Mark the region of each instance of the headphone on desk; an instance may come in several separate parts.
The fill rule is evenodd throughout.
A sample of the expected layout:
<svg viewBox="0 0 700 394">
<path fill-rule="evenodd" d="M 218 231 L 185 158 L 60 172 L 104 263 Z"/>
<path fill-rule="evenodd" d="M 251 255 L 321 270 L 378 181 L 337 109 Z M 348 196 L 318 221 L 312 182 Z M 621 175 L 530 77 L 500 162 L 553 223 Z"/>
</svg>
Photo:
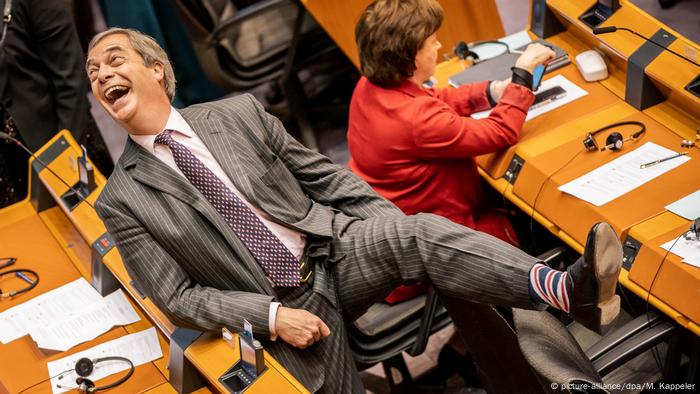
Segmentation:
<svg viewBox="0 0 700 394">
<path fill-rule="evenodd" d="M 641 137 L 646 132 L 646 127 L 643 123 L 636 121 L 622 121 L 624 122 L 619 122 L 608 125 L 592 132 L 587 133 L 583 141 L 584 147 L 589 151 L 621 150 L 625 142 L 631 140 L 635 140 Z M 620 133 L 616 131 L 613 132 L 608 135 L 605 141 L 605 146 L 599 147 L 595 139 L 595 135 L 607 130 L 618 127 L 627 125 L 635 125 L 639 127 L 639 130 L 635 132 L 626 138 Z"/>
<path fill-rule="evenodd" d="M 11 274 L 14 274 L 21 279 L 27 282 L 28 286 L 17 290 L 13 290 L 8 292 L 4 292 L 0 288 L 0 299 L 5 298 L 11 298 L 17 295 L 27 292 L 36 287 L 39 281 L 39 276 L 37 272 L 29 269 L 12 269 L 6 271 L 0 272 L 0 277 Z M 0 264 L 0 269 L 5 268 L 12 265 L 16 262 L 16 258 L 11 257 L 9 258 L 0 258 L 0 261 L 7 260 L 1 263 Z M 28 274 L 34 277 L 32 280 Z"/>
<path fill-rule="evenodd" d="M 504 42 L 500 41 L 492 40 L 486 40 L 484 41 L 479 41 L 468 43 L 461 41 L 457 42 L 457 43 L 453 49 L 453 53 L 459 58 L 463 60 L 471 60 L 475 64 L 487 59 L 480 59 L 478 54 L 472 51 L 477 47 L 483 45 L 492 44 L 499 45 L 505 47 L 505 51 L 502 53 L 510 53 L 510 48 L 508 44 Z"/>
<path fill-rule="evenodd" d="M 88 358 L 80 358 L 75 365 L 74 370 L 78 376 L 75 383 L 77 384 L 77 388 L 80 393 L 92 393 L 113 388 L 120 385 L 130 378 L 135 369 L 132 361 L 127 358 L 119 356 L 109 356 L 92 360 Z M 94 382 L 87 378 L 93 371 L 96 364 L 107 361 L 122 361 L 129 364 L 129 370 L 125 375 L 115 382 L 101 386 L 96 386 Z M 59 385 L 57 385 L 57 388 L 61 388 L 72 389 L 76 387 L 70 387 Z"/>
</svg>

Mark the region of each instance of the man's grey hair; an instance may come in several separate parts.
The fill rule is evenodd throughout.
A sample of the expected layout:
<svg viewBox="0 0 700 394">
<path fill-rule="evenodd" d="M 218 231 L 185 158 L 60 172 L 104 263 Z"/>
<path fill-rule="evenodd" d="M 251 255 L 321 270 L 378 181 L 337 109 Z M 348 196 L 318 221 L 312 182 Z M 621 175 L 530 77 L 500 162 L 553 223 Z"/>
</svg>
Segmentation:
<svg viewBox="0 0 700 394">
<path fill-rule="evenodd" d="M 175 94 L 176 80 L 172 65 L 165 50 L 160 46 L 154 38 L 134 29 L 113 27 L 94 36 L 90 42 L 88 48 L 88 54 L 99 41 L 108 36 L 116 34 L 123 34 L 127 36 L 133 48 L 143 59 L 145 66 L 151 67 L 156 63 L 160 63 L 164 69 L 164 88 L 167 95 L 172 102 Z"/>
</svg>

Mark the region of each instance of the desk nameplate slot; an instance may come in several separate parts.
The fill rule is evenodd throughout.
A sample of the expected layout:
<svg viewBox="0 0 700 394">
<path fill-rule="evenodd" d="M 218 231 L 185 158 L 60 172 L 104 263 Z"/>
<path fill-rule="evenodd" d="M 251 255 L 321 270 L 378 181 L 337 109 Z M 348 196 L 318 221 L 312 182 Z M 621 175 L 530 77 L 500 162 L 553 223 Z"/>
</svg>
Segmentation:
<svg viewBox="0 0 700 394">
<path fill-rule="evenodd" d="M 623 245 L 623 268 L 630 271 L 638 253 L 642 246 L 641 242 L 628 235 L 625 239 Z"/>
<path fill-rule="evenodd" d="M 525 160 L 515 153 L 508 167 L 503 176 L 510 184 L 514 185 L 521 170 L 525 163 Z"/>
</svg>

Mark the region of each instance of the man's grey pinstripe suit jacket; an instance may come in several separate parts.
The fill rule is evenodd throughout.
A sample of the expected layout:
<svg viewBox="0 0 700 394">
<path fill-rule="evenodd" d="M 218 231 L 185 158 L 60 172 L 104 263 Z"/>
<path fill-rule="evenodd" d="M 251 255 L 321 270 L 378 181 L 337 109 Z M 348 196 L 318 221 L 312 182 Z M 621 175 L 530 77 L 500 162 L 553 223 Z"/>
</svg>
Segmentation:
<svg viewBox="0 0 700 394">
<path fill-rule="evenodd" d="M 295 349 L 279 340 L 266 342 L 265 347 L 311 391 L 338 392 L 363 392 L 348 349 L 343 319 L 353 319 L 373 302 L 381 298 L 403 279 L 425 280 L 427 274 L 441 293 L 493 303 L 506 303 L 516 306 L 531 306 L 527 293 L 527 274 L 532 258 L 491 238 L 430 215 L 427 225 L 412 221 L 347 169 L 333 164 L 324 156 L 308 150 L 287 134 L 278 120 L 267 114 L 259 103 L 248 94 L 212 103 L 197 105 L 179 111 L 208 148 L 239 191 L 279 222 L 308 234 L 312 247 L 309 252 L 316 257 L 313 291 L 293 291 L 282 299 L 285 306 L 305 309 L 319 316 L 331 329 L 331 336 L 304 350 Z M 128 143 L 96 205 L 97 211 L 114 239 L 128 270 L 138 287 L 178 325 L 207 330 L 218 330 L 223 326 L 241 331 L 244 318 L 252 323 L 256 338 L 269 339 L 268 318 L 269 304 L 278 297 L 259 265 L 212 206 L 187 180 L 129 139 Z M 441 240 L 417 247 L 413 243 L 405 244 L 403 233 L 423 228 L 428 237 L 439 236 Z M 484 272 L 464 273 L 462 282 L 455 279 L 455 269 L 461 273 L 465 253 L 473 258 L 472 264 L 495 274 L 492 283 Z M 363 236 L 346 242 L 338 242 L 342 235 L 363 227 Z M 384 220 L 405 222 L 386 234 Z M 397 267 L 395 257 L 405 250 L 406 265 Z M 439 254 L 435 267 L 427 269 L 421 264 Z M 448 250 L 434 250 L 435 244 L 443 245 L 458 242 Z M 502 270 L 495 261 L 515 261 Z"/>
</svg>

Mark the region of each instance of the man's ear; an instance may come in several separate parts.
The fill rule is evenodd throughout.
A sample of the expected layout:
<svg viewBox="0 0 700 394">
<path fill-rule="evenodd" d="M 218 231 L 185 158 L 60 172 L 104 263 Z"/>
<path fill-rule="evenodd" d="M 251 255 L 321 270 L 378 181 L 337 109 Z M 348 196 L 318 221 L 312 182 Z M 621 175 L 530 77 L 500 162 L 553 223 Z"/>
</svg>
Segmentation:
<svg viewBox="0 0 700 394">
<path fill-rule="evenodd" d="M 153 72 L 156 79 L 161 83 L 164 79 L 164 66 L 159 62 L 155 62 L 153 66 Z"/>
</svg>

